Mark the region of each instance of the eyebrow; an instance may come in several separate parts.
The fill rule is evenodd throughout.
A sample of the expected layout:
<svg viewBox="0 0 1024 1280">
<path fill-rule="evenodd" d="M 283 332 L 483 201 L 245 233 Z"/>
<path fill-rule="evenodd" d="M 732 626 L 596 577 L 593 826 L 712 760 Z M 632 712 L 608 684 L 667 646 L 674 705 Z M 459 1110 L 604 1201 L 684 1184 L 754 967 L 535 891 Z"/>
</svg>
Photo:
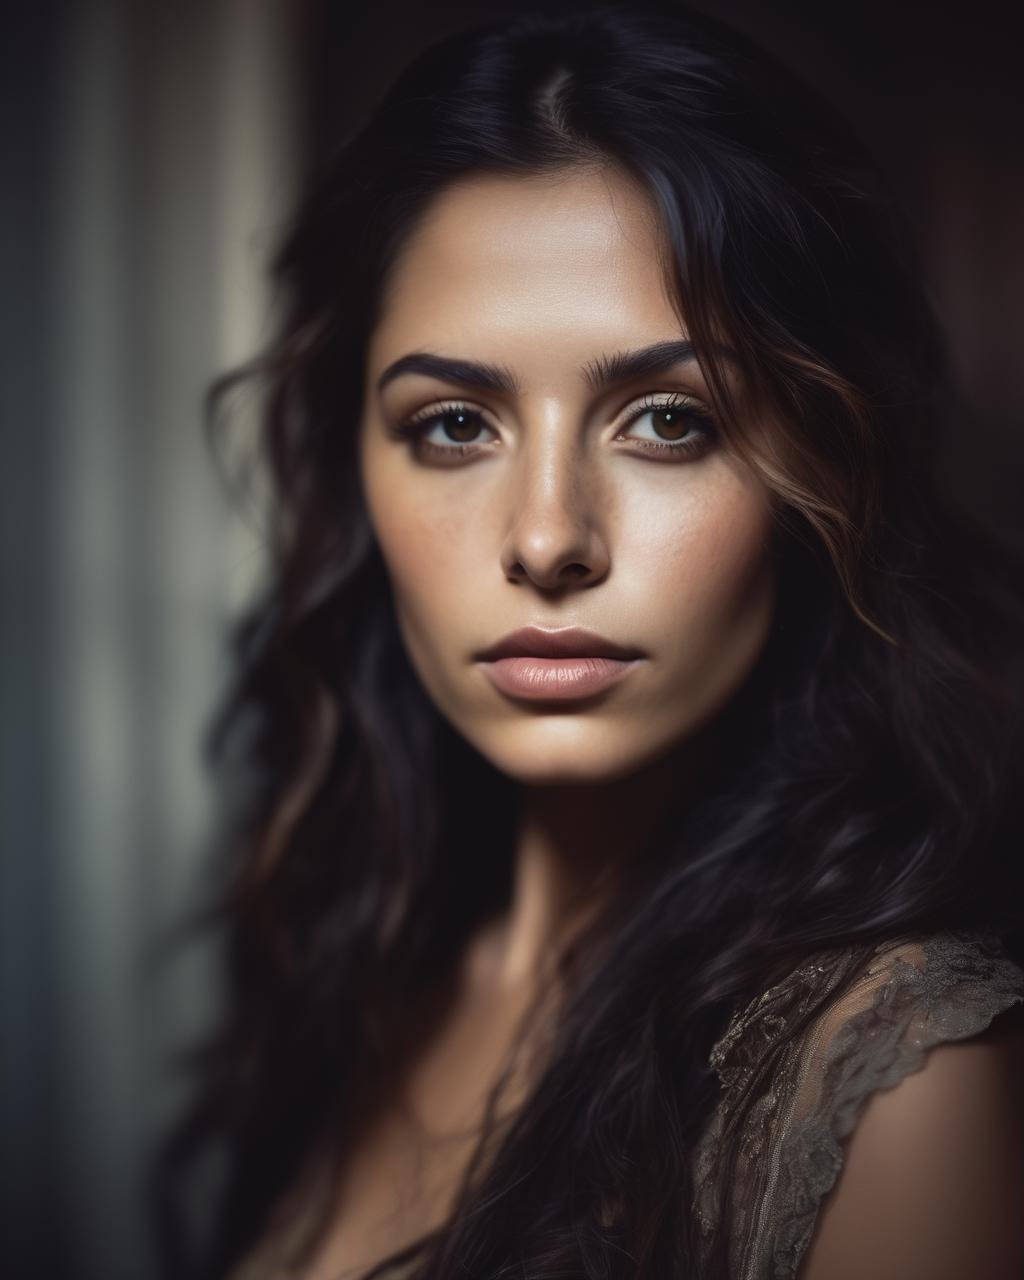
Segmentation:
<svg viewBox="0 0 1024 1280">
<path fill-rule="evenodd" d="M 377 381 L 378 394 L 395 379 L 406 374 L 419 374 L 486 390 L 516 394 L 521 388 L 515 374 L 506 366 L 447 357 L 427 352 L 414 352 L 398 358 L 384 370 Z M 688 340 L 666 340 L 642 348 L 605 355 L 582 366 L 580 372 L 587 386 L 595 391 L 639 377 L 665 371 L 675 365 L 697 359 L 694 347 Z M 730 348 L 716 344 L 712 350 L 731 360 L 736 360 L 736 354 Z"/>
</svg>

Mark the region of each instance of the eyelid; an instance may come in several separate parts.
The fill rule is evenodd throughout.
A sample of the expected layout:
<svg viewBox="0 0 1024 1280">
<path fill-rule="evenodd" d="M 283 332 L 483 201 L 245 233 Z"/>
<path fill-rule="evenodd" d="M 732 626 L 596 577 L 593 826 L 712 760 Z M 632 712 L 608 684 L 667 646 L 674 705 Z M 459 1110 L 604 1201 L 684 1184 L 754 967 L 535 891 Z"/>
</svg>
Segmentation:
<svg viewBox="0 0 1024 1280">
<path fill-rule="evenodd" d="M 711 410 L 700 398 L 689 392 L 678 390 L 645 393 L 639 400 L 635 399 L 628 401 L 626 407 L 629 411 L 627 425 L 631 425 L 636 418 L 644 413 L 666 408 L 680 408 L 685 409 L 697 415 L 711 415 Z"/>
<path fill-rule="evenodd" d="M 412 412 L 404 418 L 405 423 L 420 424 L 451 411 L 462 411 L 478 415 L 482 419 L 486 419 L 487 411 L 472 403 L 467 400 L 453 398 L 446 400 L 439 400 L 428 404 L 423 408 Z"/>
<path fill-rule="evenodd" d="M 683 406 L 696 412 L 710 414 L 710 409 L 699 397 L 688 391 L 672 389 L 671 390 L 647 392 L 640 396 L 631 396 L 616 413 L 615 418 L 619 417 L 628 409 L 638 412 L 648 411 L 663 407 Z M 464 399 L 451 398 L 433 401 L 405 416 L 402 420 L 406 425 L 417 425 L 448 412 L 461 410 L 478 415 L 486 422 L 488 411 Z"/>
<path fill-rule="evenodd" d="M 426 435 L 431 428 L 433 421 L 447 413 L 461 411 L 479 418 L 482 424 L 492 431 L 496 429 L 486 420 L 487 415 L 485 410 L 464 400 L 454 398 L 429 403 L 421 408 L 401 416 L 392 424 L 388 425 L 389 434 L 400 440 L 410 440 L 415 441 Z"/>
<path fill-rule="evenodd" d="M 426 439 L 435 421 L 450 412 L 461 412 L 478 419 L 481 425 L 497 435 L 496 428 L 487 421 L 487 411 L 463 399 L 451 398 L 431 402 L 409 414 L 390 430 L 393 435 L 412 444 L 415 448 L 433 452 L 436 457 L 470 457 L 481 451 L 487 442 L 479 440 L 438 444 Z M 675 389 L 669 391 L 649 391 L 639 398 L 635 397 L 625 403 L 629 409 L 625 423 L 616 428 L 615 440 L 631 438 L 625 434 L 648 413 L 666 409 L 680 409 L 701 423 L 706 437 L 708 431 L 715 435 L 715 423 L 711 412 L 698 397 L 687 391 Z M 697 447 L 682 440 L 662 443 L 639 440 L 634 441 L 648 451 L 654 449 L 668 456 L 674 453 L 683 454 L 695 451 Z"/>
</svg>

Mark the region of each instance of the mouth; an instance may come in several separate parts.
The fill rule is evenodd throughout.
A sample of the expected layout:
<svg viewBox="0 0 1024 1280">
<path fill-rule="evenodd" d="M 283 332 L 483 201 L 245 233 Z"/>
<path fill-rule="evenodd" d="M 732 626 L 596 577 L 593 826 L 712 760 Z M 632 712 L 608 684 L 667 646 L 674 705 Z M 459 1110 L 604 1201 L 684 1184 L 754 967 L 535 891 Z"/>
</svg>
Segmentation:
<svg viewBox="0 0 1024 1280">
<path fill-rule="evenodd" d="M 494 685 L 502 692 L 515 697 L 541 701 L 577 699 L 602 692 L 623 677 L 639 660 L 628 661 L 599 657 L 564 658 L 510 657 L 495 660 L 484 664 L 484 669 Z"/>
<path fill-rule="evenodd" d="M 578 628 L 567 628 L 551 631 L 528 626 L 509 634 L 496 644 L 476 655 L 488 677 L 498 690 L 512 697 L 534 701 L 562 701 L 583 698 L 603 691 L 623 678 L 644 656 L 639 649 L 618 644 L 593 632 Z"/>
</svg>

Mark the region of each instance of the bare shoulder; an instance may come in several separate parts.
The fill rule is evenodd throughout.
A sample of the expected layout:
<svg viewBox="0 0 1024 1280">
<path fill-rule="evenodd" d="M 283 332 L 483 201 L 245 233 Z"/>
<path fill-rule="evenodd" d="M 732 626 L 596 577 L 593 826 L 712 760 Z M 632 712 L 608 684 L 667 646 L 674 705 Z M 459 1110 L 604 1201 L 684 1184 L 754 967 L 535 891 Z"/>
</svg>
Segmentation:
<svg viewBox="0 0 1024 1280">
<path fill-rule="evenodd" d="M 984 1275 L 989 1280 L 1019 1280 L 1024 1274 L 1024 1008 L 1018 1006 L 997 1018 L 981 1035 L 933 1046 L 920 1069 L 870 1097 L 847 1143 L 840 1177 L 822 1204 L 812 1239 L 798 1274 L 799 1280 L 853 1280 L 869 1274 L 876 1280 L 968 1280 Z"/>
</svg>

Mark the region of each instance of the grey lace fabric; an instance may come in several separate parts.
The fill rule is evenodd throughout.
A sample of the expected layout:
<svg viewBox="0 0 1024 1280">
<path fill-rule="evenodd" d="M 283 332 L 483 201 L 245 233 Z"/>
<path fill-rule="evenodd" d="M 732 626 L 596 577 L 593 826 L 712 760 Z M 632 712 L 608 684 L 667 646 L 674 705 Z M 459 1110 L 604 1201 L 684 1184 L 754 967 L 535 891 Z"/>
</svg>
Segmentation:
<svg viewBox="0 0 1024 1280">
<path fill-rule="evenodd" d="M 793 1280 L 811 1239 L 821 1201 L 840 1175 L 844 1144 L 872 1092 L 892 1086 L 922 1066 L 931 1047 L 981 1034 L 1000 1013 L 1024 1001 L 1024 973 L 1002 953 L 995 938 L 973 933 L 945 933 L 892 941 L 876 949 L 851 982 L 842 980 L 852 953 L 841 949 L 815 954 L 735 1013 L 709 1057 L 723 1087 L 694 1155 L 694 1209 L 705 1249 L 721 1213 L 716 1178 L 725 1127 L 738 1123 L 740 1159 L 735 1175 L 732 1221 L 724 1226 L 729 1239 L 731 1277 L 735 1280 Z M 230 1280 L 286 1280 L 299 1274 L 288 1261 L 302 1236 L 302 1216 L 271 1235 L 231 1274 Z M 778 1057 L 769 1074 L 770 1083 L 746 1112 L 736 1104 L 757 1065 L 774 1052 Z M 824 994 L 827 1002 L 802 1034 L 794 1036 L 793 1029 Z M 414 1261 L 388 1270 L 389 1280 L 401 1280 L 415 1268 Z"/>
<path fill-rule="evenodd" d="M 983 1032 L 1000 1013 L 1024 1001 L 1024 974 L 988 935 L 950 932 L 886 943 L 810 1024 L 810 1029 L 795 1039 L 788 1034 L 803 1010 L 826 989 L 838 989 L 843 952 L 823 953 L 809 959 L 734 1015 L 710 1056 L 722 1086 L 719 1101 L 694 1156 L 694 1208 L 705 1243 L 721 1212 L 715 1176 L 722 1137 L 752 1070 L 774 1048 L 782 1054 L 769 1083 L 739 1122 L 739 1152 L 728 1231 L 731 1275 L 737 1280 L 793 1280 L 812 1237 L 821 1201 L 839 1178 L 845 1145 L 870 1094 L 892 1086 L 923 1066 L 929 1050 L 940 1043 L 966 1039 Z"/>
</svg>

